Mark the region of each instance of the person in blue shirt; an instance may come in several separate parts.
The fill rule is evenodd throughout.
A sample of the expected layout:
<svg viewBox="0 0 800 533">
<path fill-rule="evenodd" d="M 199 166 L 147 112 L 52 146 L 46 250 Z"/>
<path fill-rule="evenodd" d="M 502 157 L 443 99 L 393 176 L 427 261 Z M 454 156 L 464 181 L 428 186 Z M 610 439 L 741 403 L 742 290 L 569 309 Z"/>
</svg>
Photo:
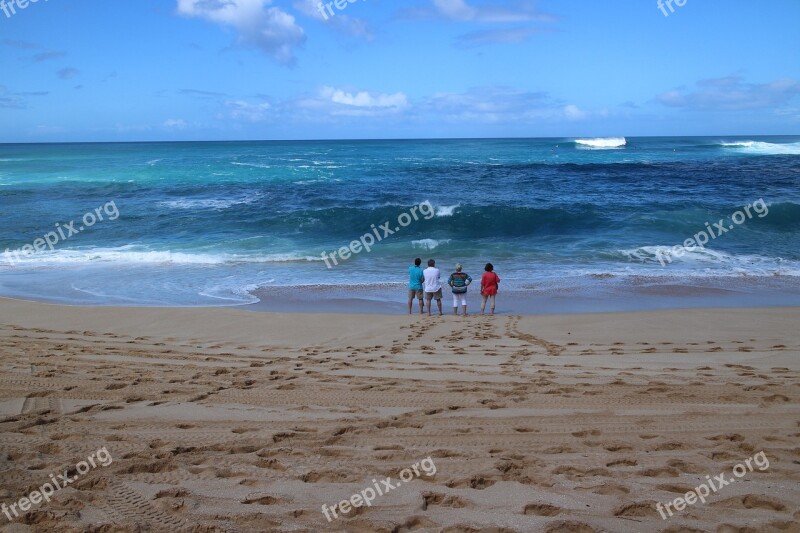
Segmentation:
<svg viewBox="0 0 800 533">
<path fill-rule="evenodd" d="M 448 280 L 448 284 L 452 289 L 454 305 L 454 314 L 458 316 L 458 308 L 459 302 L 463 307 L 464 316 L 467 316 L 467 303 L 466 298 L 467 292 L 467 288 L 473 280 L 468 274 L 462 272 L 462 266 L 460 263 L 456 265 L 456 272 L 451 275 Z"/>
<path fill-rule="evenodd" d="M 409 267 L 409 279 L 408 302 L 409 315 L 413 313 L 413 301 L 415 297 L 418 299 L 420 308 L 420 313 L 424 315 L 424 293 L 423 289 L 424 275 L 421 266 L 421 258 L 415 258 L 414 265 Z"/>
</svg>

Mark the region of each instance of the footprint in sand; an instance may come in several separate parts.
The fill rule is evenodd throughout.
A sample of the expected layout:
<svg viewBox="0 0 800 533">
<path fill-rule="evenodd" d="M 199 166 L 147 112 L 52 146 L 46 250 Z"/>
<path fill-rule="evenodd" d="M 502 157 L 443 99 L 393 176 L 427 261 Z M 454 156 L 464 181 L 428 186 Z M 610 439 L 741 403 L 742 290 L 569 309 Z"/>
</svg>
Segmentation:
<svg viewBox="0 0 800 533">
<path fill-rule="evenodd" d="M 450 488 L 469 488 L 477 490 L 483 490 L 494 485 L 497 481 L 481 475 L 476 475 L 467 479 L 453 480 L 449 481 L 444 485 Z"/>
<path fill-rule="evenodd" d="M 530 503 L 525 506 L 523 510 L 523 515 L 530 515 L 550 517 L 558 515 L 563 510 L 559 507 L 554 505 L 543 503 Z"/>
<path fill-rule="evenodd" d="M 660 484 L 655 486 L 658 489 L 666 492 L 683 495 L 694 489 L 686 485 L 672 484 Z"/>
<path fill-rule="evenodd" d="M 430 492 L 427 491 L 422 493 L 423 500 L 422 507 L 423 511 L 427 510 L 429 506 L 436 506 L 452 508 L 465 508 L 474 507 L 474 504 L 470 501 L 458 496 L 442 494 L 444 493 Z"/>
<path fill-rule="evenodd" d="M 653 501 L 642 501 L 623 504 L 614 509 L 613 515 L 619 517 L 640 518 L 655 517 L 659 516 L 655 506 L 657 502 Z"/>
<path fill-rule="evenodd" d="M 578 488 L 581 490 L 587 490 L 600 495 L 605 495 L 622 496 L 626 495 L 630 493 L 630 489 L 622 485 L 611 483 L 603 483 L 603 484 L 591 487 L 585 488 Z"/>
<path fill-rule="evenodd" d="M 633 459 L 622 459 L 607 463 L 605 466 L 611 468 L 617 466 L 637 466 L 638 462 Z M 628 448 L 629 450 L 632 448 Z"/>
<path fill-rule="evenodd" d="M 543 533 L 595 533 L 598 531 L 586 523 L 576 521 L 566 520 L 551 523 L 546 526 Z"/>
<path fill-rule="evenodd" d="M 747 495 L 737 496 L 713 503 L 710 505 L 732 509 L 762 509 L 781 512 L 786 510 L 786 505 L 779 500 L 771 497 L 749 494 Z"/>
</svg>

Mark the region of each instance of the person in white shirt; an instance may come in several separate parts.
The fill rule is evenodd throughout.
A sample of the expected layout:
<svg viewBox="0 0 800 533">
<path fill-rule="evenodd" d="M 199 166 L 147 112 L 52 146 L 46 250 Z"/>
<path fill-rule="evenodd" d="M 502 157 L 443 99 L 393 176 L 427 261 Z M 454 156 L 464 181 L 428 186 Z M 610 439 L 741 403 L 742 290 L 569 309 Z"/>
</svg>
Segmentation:
<svg viewBox="0 0 800 533">
<path fill-rule="evenodd" d="M 424 288 L 428 314 L 431 315 L 431 300 L 434 299 L 437 301 L 440 317 L 443 315 L 442 308 L 442 291 L 441 274 L 439 269 L 435 267 L 435 261 L 431 258 L 428 262 L 428 267 L 423 271 L 424 281 L 423 288 Z"/>
</svg>

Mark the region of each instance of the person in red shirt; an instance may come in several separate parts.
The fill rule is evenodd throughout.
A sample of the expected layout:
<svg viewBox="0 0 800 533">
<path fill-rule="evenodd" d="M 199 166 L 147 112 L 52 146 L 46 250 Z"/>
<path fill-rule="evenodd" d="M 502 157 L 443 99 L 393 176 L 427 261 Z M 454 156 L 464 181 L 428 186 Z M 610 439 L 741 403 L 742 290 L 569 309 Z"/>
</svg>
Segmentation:
<svg viewBox="0 0 800 533">
<path fill-rule="evenodd" d="M 498 291 L 498 285 L 501 280 L 498 275 L 493 272 L 494 268 L 491 263 L 487 263 L 485 267 L 485 272 L 481 279 L 481 295 L 482 299 L 481 312 L 482 316 L 484 313 L 487 299 L 491 299 L 491 314 L 494 315 L 495 309 L 495 298 Z"/>
</svg>

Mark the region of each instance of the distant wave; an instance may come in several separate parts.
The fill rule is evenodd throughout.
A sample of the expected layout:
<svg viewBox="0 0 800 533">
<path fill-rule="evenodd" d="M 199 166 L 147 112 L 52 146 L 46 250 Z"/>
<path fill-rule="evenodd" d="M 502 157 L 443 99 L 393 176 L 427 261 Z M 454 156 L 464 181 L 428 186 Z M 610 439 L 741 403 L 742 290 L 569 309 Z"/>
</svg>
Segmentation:
<svg viewBox="0 0 800 533">
<path fill-rule="evenodd" d="M 709 212 L 703 209 L 665 210 L 657 203 L 638 203 L 636 213 L 604 208 L 603 204 L 565 202 L 558 205 L 527 206 L 523 205 L 473 205 L 466 203 L 457 206 L 434 206 L 437 217 L 426 220 L 430 213 L 421 213 L 420 221 L 410 226 L 405 232 L 410 239 L 439 238 L 458 238 L 467 235 L 471 238 L 497 239 L 538 236 L 581 236 L 598 231 L 617 231 L 622 223 L 643 225 L 642 230 L 675 235 L 677 240 L 688 231 L 700 231 L 709 220 Z M 298 232 L 329 240 L 350 241 L 355 228 L 367 228 L 371 222 L 396 220 L 400 212 L 408 211 L 407 205 L 392 203 L 359 207 L 345 206 L 327 206 L 306 210 L 270 213 L 255 204 L 244 208 L 253 212 L 253 217 L 259 217 L 248 224 L 250 229 L 260 235 L 294 234 Z M 749 232 L 796 232 L 800 221 L 800 205 L 789 202 L 769 203 L 769 215 L 760 219 L 755 213 L 752 223 L 748 223 Z M 732 204 L 718 212 L 733 213 L 742 205 Z M 241 216 L 251 216 L 249 211 L 244 211 Z"/>
<path fill-rule="evenodd" d="M 245 197 L 243 196 L 224 199 L 202 198 L 184 198 L 159 202 L 159 204 L 168 208 L 173 209 L 199 210 L 206 209 L 223 210 L 238 205 L 248 205 L 253 203 L 263 197 L 262 193 Z"/>
<path fill-rule="evenodd" d="M 215 254 L 187 252 L 175 252 L 167 250 L 151 250 L 141 246 L 128 245 L 116 248 L 93 248 L 77 250 L 61 250 L 40 252 L 29 255 L 19 254 L 20 262 L 0 261 L 0 266 L 9 266 L 13 264 L 21 267 L 72 264 L 117 263 L 151 265 L 218 265 L 244 263 L 266 263 L 322 261 L 321 257 L 312 257 L 299 254 L 283 254 L 249 255 L 229 253 Z"/>
<path fill-rule="evenodd" d="M 611 149 L 624 147 L 627 143 L 626 137 L 612 137 L 610 138 L 603 138 L 581 139 L 574 140 L 576 144 L 582 147 L 586 147 L 596 149 Z"/>
<path fill-rule="evenodd" d="M 411 242 L 414 248 L 420 248 L 428 250 L 432 250 L 443 244 L 446 244 L 450 242 L 450 239 L 438 240 L 428 238 L 428 239 L 415 240 Z"/>
<path fill-rule="evenodd" d="M 449 206 L 436 206 L 436 212 L 435 217 L 449 217 L 453 215 L 458 207 L 460 207 L 460 204 Z"/>
<path fill-rule="evenodd" d="M 249 167 L 258 168 L 268 169 L 272 168 L 272 165 L 250 163 L 232 162 L 232 165 Z"/>
<path fill-rule="evenodd" d="M 693 275 L 703 276 L 708 275 L 725 275 L 718 268 L 726 269 L 729 275 L 779 275 L 800 276 L 800 264 L 796 261 L 788 260 L 778 257 L 767 257 L 759 255 L 733 254 L 708 248 L 703 249 L 697 248 L 691 251 L 686 248 L 680 256 L 674 255 L 666 256 L 673 247 L 665 246 L 645 246 L 633 249 L 620 250 L 616 253 L 632 262 L 661 265 L 660 257 L 664 262 L 666 267 L 677 266 L 682 264 L 690 267 L 700 267 L 700 270 L 693 268 Z M 682 270 L 681 275 L 687 274 Z"/>
<path fill-rule="evenodd" d="M 800 155 L 800 143 L 772 143 L 757 141 L 739 141 L 735 142 L 723 142 L 719 144 L 724 148 L 728 148 L 736 150 L 737 152 L 758 155 Z"/>
<path fill-rule="evenodd" d="M 630 260 L 635 262 L 660 264 L 659 256 L 663 258 L 665 263 L 670 264 L 666 254 L 670 254 L 673 263 L 678 262 L 686 262 L 690 261 L 712 263 L 732 262 L 735 257 L 724 252 L 717 251 L 707 248 L 703 250 L 698 248 L 689 252 L 687 248 L 679 257 L 676 255 L 671 255 L 672 246 L 644 246 L 633 249 L 620 250 L 618 253 Z"/>
</svg>

